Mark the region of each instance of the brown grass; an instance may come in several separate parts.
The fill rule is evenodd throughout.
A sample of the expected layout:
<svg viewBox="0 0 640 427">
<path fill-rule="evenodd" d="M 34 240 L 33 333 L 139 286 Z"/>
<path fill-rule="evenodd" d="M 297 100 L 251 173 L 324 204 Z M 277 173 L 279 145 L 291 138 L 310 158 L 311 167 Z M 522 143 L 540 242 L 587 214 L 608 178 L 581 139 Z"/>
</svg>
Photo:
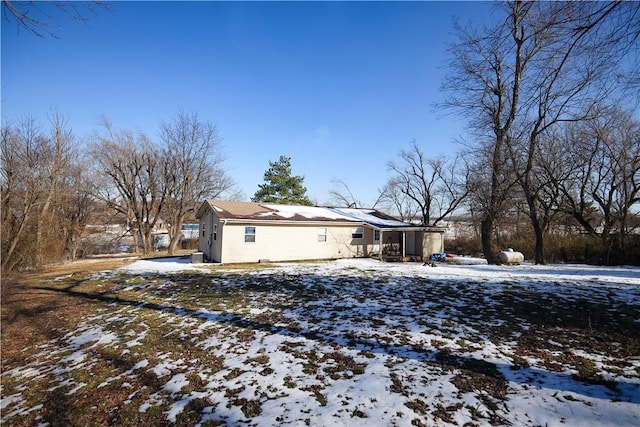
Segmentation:
<svg viewBox="0 0 640 427">
<path fill-rule="evenodd" d="M 236 380 L 249 371 L 268 376 L 274 373 L 265 349 L 244 358 L 244 366 L 226 369 L 223 357 L 214 357 L 195 343 L 211 334 L 223 339 L 231 335 L 237 344 L 253 343 L 260 331 L 270 331 L 277 324 L 289 322 L 285 328 L 288 333 L 302 333 L 294 321 L 278 314 L 283 307 L 297 307 L 300 318 L 313 322 L 319 303 L 329 297 L 313 286 L 301 287 L 299 278 L 291 275 L 242 275 L 266 264 L 213 265 L 211 276 L 198 273 L 135 275 L 115 273 L 105 277 L 94 274 L 126 265 L 133 259 L 105 259 L 51 266 L 47 269 L 2 280 L 2 367 L 20 366 L 43 354 L 38 345 L 63 337 L 97 312 L 119 313 L 108 320 L 108 329 L 124 334 L 144 334 L 143 344 L 131 350 L 140 354 L 123 353 L 116 345 L 95 345 L 90 350 L 97 362 L 73 373 L 74 384 L 86 384 L 79 392 L 66 396 L 64 387 L 53 391 L 46 379 L 30 381 L 28 390 L 21 393 L 31 406 L 45 401 L 44 409 L 9 420 L 10 425 L 38 425 L 37 414 L 45 421 L 59 420 L 60 425 L 167 424 L 166 413 L 170 396 L 140 413 L 138 407 L 160 392 L 164 381 L 151 370 L 140 370 L 125 379 L 114 375 L 130 369 L 141 359 L 148 359 L 151 366 L 159 364 L 159 355 L 166 355 L 170 360 L 185 359 L 176 372 L 187 373 L 188 384 L 182 393 L 206 392 L 207 382 L 196 373 L 221 373 L 220 391 L 224 390 L 228 405 L 238 407 L 247 419 L 260 415 L 267 395 L 241 396 L 246 387 Z M 402 325 L 383 333 L 404 312 L 387 306 L 366 321 L 366 327 L 381 332 L 364 337 L 347 330 L 342 338 L 353 338 L 353 344 L 370 343 L 396 356 L 406 349 L 425 358 L 424 366 L 447 375 L 460 394 L 472 393 L 480 403 L 474 410 L 412 393 L 417 378 L 397 375 L 392 368 L 402 359 L 390 358 L 385 365 L 389 368 L 388 391 L 406 397 L 405 412 L 411 411 L 413 425 L 429 425 L 423 422 L 451 423 L 458 411 L 468 412 L 473 419 L 496 425 L 508 423 L 500 415 L 507 400 L 507 383 L 496 365 L 464 355 L 480 348 L 484 341 L 514 342 L 513 369 L 527 369 L 530 358 L 551 372 L 573 368 L 575 381 L 614 388 L 616 384 L 605 381 L 598 366 L 588 359 L 577 356 L 566 349 L 577 348 L 615 357 L 609 367 L 623 373 L 624 359 L 640 349 L 640 338 L 634 322 L 637 306 L 603 297 L 567 301 L 532 291 L 516 283 L 507 285 L 502 293 L 492 296 L 493 305 L 483 305 L 484 291 L 481 283 L 449 283 L 415 279 L 411 288 L 412 298 L 433 303 L 426 308 L 416 304 L 418 322 L 426 331 L 439 329 L 442 340 L 432 340 L 426 350 L 415 345 Z M 332 381 L 344 381 L 367 372 L 366 359 L 376 357 L 375 353 L 364 350 L 356 357 L 348 356 L 335 344 L 332 351 L 319 352 L 296 341 L 284 341 L 279 348 L 298 360 L 309 382 L 288 376 L 283 379 L 284 390 L 298 388 L 322 406 L 335 404 L 336 397 L 325 390 Z M 246 318 L 235 316 L 224 329 L 208 329 L 183 335 L 167 317 L 157 315 L 179 307 L 182 312 L 200 309 L 240 312 L 257 299 L 272 310 Z M 357 291 L 364 286 L 373 301 L 386 295 L 369 284 L 376 278 L 364 277 L 335 277 L 333 285 L 355 290 L 358 305 L 368 301 Z M 202 409 L 220 404 L 195 396 L 176 420 L 177 424 L 192 425 L 201 420 Z M 337 323 L 352 316 L 349 304 L 328 306 Z M 3 392 L 17 389 L 17 379 L 3 375 Z M 445 311 L 447 318 L 437 324 L 428 319 L 432 311 Z M 478 331 L 463 339 L 455 337 L 466 324 Z M 192 312 L 179 321 L 195 326 L 202 320 Z M 351 418 L 367 417 L 365 408 L 350 408 Z M 323 331 L 304 331 L 305 338 L 320 336 Z M 458 300 L 466 301 L 466 306 L 455 309 Z"/>
<path fill-rule="evenodd" d="M 133 262 L 135 258 L 100 259 L 84 260 L 71 263 L 49 266 L 43 271 L 20 274 L 2 278 L 1 287 L 1 347 L 3 364 L 29 355 L 24 352 L 35 351 L 37 345 L 62 336 L 70 329 L 74 329 L 85 315 L 98 307 L 100 302 L 75 297 L 69 294 L 40 288 L 44 286 L 62 289 L 73 285 L 78 278 L 84 278 L 93 273 L 105 270 L 110 270 Z M 60 276 L 65 278 L 56 281 L 52 281 Z"/>
</svg>

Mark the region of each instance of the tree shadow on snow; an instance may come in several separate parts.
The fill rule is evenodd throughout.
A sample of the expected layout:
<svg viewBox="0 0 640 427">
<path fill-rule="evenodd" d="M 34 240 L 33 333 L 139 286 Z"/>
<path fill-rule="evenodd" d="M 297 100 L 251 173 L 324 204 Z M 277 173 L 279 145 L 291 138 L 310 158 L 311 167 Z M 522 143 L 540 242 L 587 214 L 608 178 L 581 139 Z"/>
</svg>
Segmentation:
<svg viewBox="0 0 640 427">
<path fill-rule="evenodd" d="M 360 351 L 386 356 L 410 359 L 439 366 L 449 370 L 458 369 L 471 375 L 476 374 L 500 381 L 506 381 L 539 388 L 553 389 L 563 392 L 578 394 L 591 398 L 629 402 L 640 405 L 640 384 L 622 381 L 602 381 L 598 383 L 585 379 L 581 381 L 576 376 L 566 373 L 548 371 L 536 368 L 521 367 L 504 363 L 491 363 L 481 359 L 468 356 L 459 356 L 452 353 L 414 345 L 402 345 L 345 333 L 335 328 L 331 330 L 324 329 L 318 330 L 276 325 L 250 319 L 238 314 L 191 309 L 175 306 L 121 298 L 113 296 L 76 291 L 76 284 L 65 288 L 39 287 L 50 291 L 63 293 L 71 297 L 101 301 L 105 303 L 146 309 L 234 327 L 295 338 L 300 337 L 327 344 L 341 346 Z M 465 391 L 474 391 L 472 387 Z"/>
</svg>

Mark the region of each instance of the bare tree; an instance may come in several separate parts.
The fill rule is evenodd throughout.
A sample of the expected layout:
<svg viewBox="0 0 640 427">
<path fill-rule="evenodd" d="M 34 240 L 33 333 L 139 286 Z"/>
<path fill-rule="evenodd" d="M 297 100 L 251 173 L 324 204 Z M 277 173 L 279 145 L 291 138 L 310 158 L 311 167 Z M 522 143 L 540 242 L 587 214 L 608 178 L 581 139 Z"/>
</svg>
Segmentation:
<svg viewBox="0 0 640 427">
<path fill-rule="evenodd" d="M 387 182 L 383 188 L 378 191 L 379 195 L 378 199 L 388 212 L 397 214 L 400 220 L 406 222 L 412 222 L 419 218 L 418 206 L 402 191 L 402 186 L 397 177 L 392 177 Z"/>
<path fill-rule="evenodd" d="M 536 209 L 540 226 L 544 233 L 548 234 L 552 226 L 557 222 L 557 218 L 563 215 L 559 208 L 564 202 L 564 196 L 557 186 L 553 182 L 554 178 L 551 174 L 562 169 L 564 165 L 557 163 L 557 153 L 560 147 L 554 140 L 542 134 L 538 146 L 536 159 L 532 167 L 531 176 L 529 180 L 535 198 L 534 201 L 537 205 Z"/>
<path fill-rule="evenodd" d="M 95 201 L 91 194 L 91 182 L 86 172 L 89 169 L 86 163 L 81 160 L 69 168 L 61 184 L 61 190 L 59 195 L 56 200 L 55 208 L 57 214 L 60 219 L 60 230 L 62 233 L 62 241 L 64 244 L 64 250 L 70 260 L 75 260 L 79 258 L 78 254 L 84 233 L 85 229 L 91 218 L 95 208 Z"/>
<path fill-rule="evenodd" d="M 385 185 L 382 189 L 378 189 L 376 198 L 371 204 L 367 204 L 356 198 L 348 183 L 342 179 L 335 178 L 331 180 L 333 186 L 329 193 L 331 196 L 330 203 L 340 206 L 359 208 L 375 208 L 385 204 L 389 207 L 388 189 L 388 185 Z"/>
<path fill-rule="evenodd" d="M 164 178 L 167 188 L 167 196 L 163 209 L 163 218 L 168 228 L 170 236 L 169 255 L 174 253 L 181 238 L 182 226 L 188 215 L 192 215 L 199 204 L 205 198 L 217 198 L 233 189 L 234 183 L 225 170 L 223 164 L 222 142 L 215 124 L 205 121 L 201 121 L 195 113 L 189 115 L 179 111 L 174 120 L 160 124 L 160 135 L 165 147 L 165 155 L 169 164 Z"/>
<path fill-rule="evenodd" d="M 488 143 L 474 148 L 465 154 L 468 160 L 467 165 L 466 183 L 465 187 L 468 191 L 467 204 L 474 223 L 478 225 L 484 254 L 489 262 L 497 262 L 496 241 L 496 228 L 508 215 L 514 206 L 514 199 L 518 199 L 515 176 L 513 172 L 506 163 L 504 149 L 498 149 L 495 144 Z M 495 255 L 495 259 L 490 257 Z"/>
<path fill-rule="evenodd" d="M 530 102 L 522 102 L 519 122 L 525 132 L 521 137 L 513 138 L 514 144 L 510 145 L 512 160 L 518 170 L 520 183 L 527 202 L 531 224 L 536 238 L 535 255 L 536 263 L 544 263 L 544 224 L 540 217 L 541 187 L 534 172 L 541 134 L 551 127 L 563 122 L 588 119 L 594 112 L 593 106 L 609 94 L 616 83 L 608 77 L 616 71 L 621 52 L 618 44 L 627 44 L 625 31 L 610 25 L 609 20 L 622 5 L 615 2 L 606 4 L 588 3 L 568 3 L 536 4 L 525 17 L 530 32 L 524 39 L 530 50 L 536 50 L 536 55 L 530 63 L 525 86 L 523 90 Z"/>
<path fill-rule="evenodd" d="M 549 137 L 562 148 L 555 153 L 556 158 L 547 155 L 546 160 L 558 164 L 562 162 L 563 166 L 548 168 L 548 172 L 563 197 L 563 202 L 559 208 L 572 215 L 587 233 L 600 239 L 603 244 L 619 251 L 623 260 L 627 249 L 626 242 L 636 226 L 630 219 L 640 200 L 640 123 L 632 118 L 628 113 L 615 108 L 607 111 L 600 109 L 598 117 L 583 123 L 568 123 L 563 132 L 556 132 Z"/>
<path fill-rule="evenodd" d="M 45 150 L 43 161 L 40 166 L 41 172 L 44 173 L 44 182 L 41 183 L 43 191 L 43 197 L 38 217 L 36 228 L 36 239 L 35 244 L 38 249 L 43 247 L 45 237 L 47 236 L 46 230 L 50 230 L 50 228 L 45 228 L 45 224 L 53 222 L 55 213 L 53 209 L 59 195 L 60 189 L 64 176 L 68 171 L 71 166 L 73 152 L 71 147 L 73 136 L 67 125 L 67 120 L 58 114 L 54 113 L 51 117 L 52 134 L 47 140 L 49 143 L 43 146 Z M 39 250 L 37 264 L 42 264 L 42 254 Z"/>
<path fill-rule="evenodd" d="M 471 186 L 476 188 L 475 198 L 477 211 L 480 216 L 480 230 L 482 246 L 485 257 L 489 263 L 498 262 L 497 253 L 492 236 L 495 221 L 503 211 L 505 202 L 515 181 L 507 165 L 508 153 L 507 149 L 508 139 L 516 118 L 523 68 L 531 54 L 523 51 L 520 14 L 514 13 L 512 20 L 506 19 L 494 28 L 486 28 L 479 31 L 469 28 L 457 27 L 461 41 L 450 48 L 452 57 L 450 66 L 451 72 L 447 75 L 443 87 L 449 96 L 442 106 L 452 109 L 469 121 L 469 126 L 485 149 L 479 147 L 476 167 L 477 173 Z M 513 45 L 504 42 L 509 39 L 516 41 Z M 481 181 L 477 178 L 486 174 L 485 179 Z M 521 3 L 515 3 L 513 8 L 519 8 Z M 527 8 L 529 4 L 521 6 Z"/>
<path fill-rule="evenodd" d="M 42 147 L 43 139 L 40 131 L 33 118 L 24 117 L 18 125 L 3 127 L 2 138 L 2 227 L 2 264 L 3 270 L 11 270 L 16 266 L 25 263 L 20 253 L 21 245 L 38 203 L 42 196 L 38 173 L 40 165 L 45 160 Z M 27 249 L 23 247 L 23 252 L 26 256 Z"/>
<path fill-rule="evenodd" d="M 396 162 L 392 161 L 388 163 L 388 168 L 396 174 L 389 183 L 390 187 L 399 189 L 417 208 L 422 225 L 434 225 L 455 211 L 467 194 L 461 182 L 457 179 L 456 162 L 448 164 L 444 158 L 435 159 L 426 157 L 414 140 L 409 151 L 400 151 L 400 161 Z"/>
<path fill-rule="evenodd" d="M 331 202 L 341 206 L 356 208 L 362 208 L 363 206 L 361 202 L 354 196 L 348 184 L 344 180 L 337 178 L 331 179 L 332 188 L 329 192 L 331 198 Z"/>
<path fill-rule="evenodd" d="M 47 36 L 57 38 L 55 31 L 61 27 L 54 22 L 57 20 L 55 15 L 60 14 L 70 17 L 82 23 L 86 23 L 101 10 L 107 10 L 111 9 L 110 5 L 102 1 L 24 1 L 2 0 L 2 11 L 5 19 L 14 19 L 17 23 L 19 28 L 23 28 L 38 37 L 43 38 Z"/>
<path fill-rule="evenodd" d="M 38 266 L 46 261 L 59 259 L 64 253 L 61 223 L 66 219 L 57 208 L 69 190 L 65 184 L 73 169 L 78 169 L 75 141 L 65 118 L 54 112 L 50 118 L 50 134 L 45 133 L 33 118 L 25 117 L 16 124 L 7 126 L 2 131 L 1 169 L 2 173 L 1 197 L 2 211 L 2 270 L 11 270 L 17 267 L 29 267 Z"/>
<path fill-rule="evenodd" d="M 484 254 L 490 262 L 495 261 L 495 250 L 491 237 L 494 222 L 515 182 L 521 187 L 529 208 L 529 216 L 536 238 L 535 258 L 537 263 L 544 263 L 544 228 L 539 217 L 539 186 L 533 174 L 540 136 L 551 127 L 565 121 L 582 119 L 592 111 L 588 108 L 612 90 L 615 82 L 606 78 L 628 50 L 630 38 L 624 28 L 614 25 L 613 18 L 637 6 L 628 6 L 620 2 L 605 3 L 583 2 L 529 2 L 515 1 L 504 4 L 505 19 L 493 28 L 485 28 L 478 31 L 458 27 L 462 41 L 452 47 L 452 67 L 444 86 L 450 96 L 445 105 L 466 116 L 477 136 L 492 152 L 485 167 L 491 171 L 481 224 L 481 235 Z"/>
<path fill-rule="evenodd" d="M 96 197 L 105 202 L 113 209 L 127 218 L 131 232 L 134 237 L 134 244 L 137 250 L 140 241 L 143 245 L 142 249 L 145 254 L 151 253 L 153 249 L 152 231 L 159 222 L 168 191 L 163 178 L 168 175 L 170 164 L 164 153 L 157 149 L 144 134 L 134 135 L 131 131 L 117 131 L 108 120 L 103 123 L 105 134 L 99 137 L 97 143 L 93 148 L 93 155 L 96 160 L 98 168 L 109 178 L 110 186 L 93 189 Z"/>
<path fill-rule="evenodd" d="M 454 157 L 449 159 L 445 158 L 441 158 L 437 160 L 437 166 L 438 184 L 436 185 L 433 199 L 434 211 L 436 218 L 433 222 L 434 225 L 456 212 L 466 200 L 470 192 L 467 182 L 469 181 L 470 167 L 466 158 L 460 155 Z"/>
</svg>

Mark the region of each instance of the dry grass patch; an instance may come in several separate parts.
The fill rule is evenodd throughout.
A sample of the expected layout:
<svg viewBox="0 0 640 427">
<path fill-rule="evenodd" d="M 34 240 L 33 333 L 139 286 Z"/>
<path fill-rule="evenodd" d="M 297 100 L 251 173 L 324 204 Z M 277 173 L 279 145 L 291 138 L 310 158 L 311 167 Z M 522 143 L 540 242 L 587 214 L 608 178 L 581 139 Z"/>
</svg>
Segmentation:
<svg viewBox="0 0 640 427">
<path fill-rule="evenodd" d="M 253 264 L 237 266 L 211 266 L 210 272 L 146 273 L 102 272 L 88 269 L 35 275 L 12 288 L 2 306 L 3 368 L 39 366 L 67 369 L 60 375 L 48 370 L 25 386 L 23 378 L 2 374 L 3 394 L 21 393 L 26 409 L 44 401 L 42 408 L 9 421 L 13 425 L 55 424 L 57 419 L 68 425 L 168 424 L 170 412 L 178 425 L 219 425 L 230 421 L 250 424 L 263 415 L 266 401 L 296 396 L 278 401 L 281 421 L 292 422 L 289 404 L 300 414 L 296 422 L 309 423 L 323 410 L 344 407 L 333 414 L 339 423 L 374 417 L 375 411 L 386 402 L 361 399 L 356 390 L 378 376 L 395 406 L 385 421 L 426 425 L 451 422 L 466 418 L 496 425 L 505 424 L 509 394 L 503 372 L 516 381 L 527 376 L 527 370 L 545 369 L 550 373 L 572 370 L 574 380 L 615 390 L 615 383 L 602 380 L 613 372 L 633 377 L 634 362 L 625 363 L 626 357 L 640 354 L 640 333 L 632 327 L 637 319 L 637 306 L 595 289 L 593 299 L 552 296 L 548 286 L 520 286 L 515 282 L 501 283 L 434 280 L 356 270 L 325 276 L 310 268 L 305 274 Z M 480 353 L 505 362 L 500 366 L 481 360 Z M 99 344 L 92 334 L 106 338 Z"/>
</svg>

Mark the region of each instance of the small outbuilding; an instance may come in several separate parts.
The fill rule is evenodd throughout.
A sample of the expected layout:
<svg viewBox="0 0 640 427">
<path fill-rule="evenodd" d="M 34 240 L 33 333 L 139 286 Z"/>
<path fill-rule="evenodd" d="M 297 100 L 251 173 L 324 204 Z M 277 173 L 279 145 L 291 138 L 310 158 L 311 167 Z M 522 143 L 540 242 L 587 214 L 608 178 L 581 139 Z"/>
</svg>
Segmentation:
<svg viewBox="0 0 640 427">
<path fill-rule="evenodd" d="M 284 261 L 362 257 L 376 257 L 383 260 L 426 259 L 433 253 L 444 252 L 444 228 L 419 226 L 400 221 L 375 209 L 339 208 L 215 200 L 205 200 L 196 214 L 199 222 L 198 250 L 203 253 L 206 261 L 224 263 L 240 263 L 266 261 Z"/>
</svg>

